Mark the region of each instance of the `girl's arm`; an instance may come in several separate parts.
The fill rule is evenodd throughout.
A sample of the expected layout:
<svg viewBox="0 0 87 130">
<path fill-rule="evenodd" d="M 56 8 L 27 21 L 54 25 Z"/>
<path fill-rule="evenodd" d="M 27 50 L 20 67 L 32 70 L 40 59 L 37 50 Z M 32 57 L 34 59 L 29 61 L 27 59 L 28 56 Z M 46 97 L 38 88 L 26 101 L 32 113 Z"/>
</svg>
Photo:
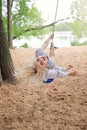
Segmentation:
<svg viewBox="0 0 87 130">
<path fill-rule="evenodd" d="M 54 48 L 54 43 L 52 41 L 50 47 L 50 52 L 49 56 L 51 57 L 55 57 Z"/>
<path fill-rule="evenodd" d="M 53 39 L 54 35 L 55 34 L 51 34 L 45 41 L 42 45 L 41 48 L 43 49 L 47 48 L 48 45 L 51 39 Z"/>
</svg>

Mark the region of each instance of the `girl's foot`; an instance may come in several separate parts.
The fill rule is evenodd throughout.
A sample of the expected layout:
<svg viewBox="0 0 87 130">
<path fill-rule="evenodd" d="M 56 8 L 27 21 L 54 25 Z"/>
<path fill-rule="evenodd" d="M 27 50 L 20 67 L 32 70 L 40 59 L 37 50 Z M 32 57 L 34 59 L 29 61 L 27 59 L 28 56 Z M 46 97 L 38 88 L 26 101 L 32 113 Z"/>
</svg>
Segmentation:
<svg viewBox="0 0 87 130">
<path fill-rule="evenodd" d="M 71 70 L 69 69 L 73 68 L 73 65 L 68 65 L 67 70 Z"/>
<path fill-rule="evenodd" d="M 74 71 L 69 72 L 68 75 L 69 76 L 77 76 L 78 74 L 78 72 L 73 70 Z"/>
</svg>

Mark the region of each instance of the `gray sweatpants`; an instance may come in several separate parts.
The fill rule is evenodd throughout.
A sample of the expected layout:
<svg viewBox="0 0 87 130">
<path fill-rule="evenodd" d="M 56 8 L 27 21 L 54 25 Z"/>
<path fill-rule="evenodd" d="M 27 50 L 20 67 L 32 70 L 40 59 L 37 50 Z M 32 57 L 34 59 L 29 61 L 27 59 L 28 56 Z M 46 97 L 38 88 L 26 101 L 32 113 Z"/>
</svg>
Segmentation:
<svg viewBox="0 0 87 130">
<path fill-rule="evenodd" d="M 44 81 L 47 81 L 47 79 L 51 79 L 62 78 L 69 76 L 68 75 L 66 67 L 55 67 L 55 68 L 47 70 L 46 75 L 45 73 Z"/>
</svg>

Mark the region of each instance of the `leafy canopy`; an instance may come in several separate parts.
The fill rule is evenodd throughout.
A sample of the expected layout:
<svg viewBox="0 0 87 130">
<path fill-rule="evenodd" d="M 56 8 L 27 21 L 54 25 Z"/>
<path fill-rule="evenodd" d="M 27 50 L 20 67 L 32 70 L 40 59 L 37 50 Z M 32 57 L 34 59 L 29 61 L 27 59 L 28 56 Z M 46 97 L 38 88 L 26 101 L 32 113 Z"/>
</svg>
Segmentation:
<svg viewBox="0 0 87 130">
<path fill-rule="evenodd" d="M 42 26 L 44 22 L 43 17 L 42 19 L 41 13 L 36 7 L 34 3 L 36 1 L 32 0 L 13 0 L 12 9 L 12 37 L 18 37 L 16 38 L 23 36 L 28 36 L 29 38 L 29 35 L 33 35 L 34 36 L 42 34 L 46 33 L 45 32 L 45 30 L 41 30 L 35 31 L 37 30 L 33 31 L 30 31 L 26 33 L 24 33 L 26 29 L 30 29 L 30 28 L 38 26 Z M 7 20 L 6 13 L 3 17 L 5 25 L 6 30 L 7 32 Z M 6 8 L 6 0 L 3 4 L 4 8 Z"/>
<path fill-rule="evenodd" d="M 71 23 L 71 27 L 72 27 L 73 34 L 77 35 L 78 38 L 80 38 L 85 35 L 87 36 L 87 0 L 77 0 L 73 2 L 72 5 L 71 9 L 71 13 L 74 17 L 75 18 L 73 23 Z"/>
</svg>

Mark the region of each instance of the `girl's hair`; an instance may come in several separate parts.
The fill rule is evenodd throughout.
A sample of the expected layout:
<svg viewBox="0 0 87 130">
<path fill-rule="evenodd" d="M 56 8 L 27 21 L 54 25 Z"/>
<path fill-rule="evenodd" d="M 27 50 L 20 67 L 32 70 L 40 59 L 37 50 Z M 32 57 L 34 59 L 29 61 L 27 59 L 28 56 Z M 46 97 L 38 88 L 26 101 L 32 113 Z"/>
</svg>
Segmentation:
<svg viewBox="0 0 87 130">
<path fill-rule="evenodd" d="M 16 79 L 18 79 L 22 78 L 24 81 L 24 79 L 31 83 L 42 82 L 43 80 L 46 69 L 42 70 L 38 70 L 38 72 L 35 68 L 35 64 L 36 60 L 34 59 L 32 60 L 27 62 L 22 66 L 24 67 L 19 68 L 21 69 L 16 72 L 15 71 L 15 75 Z"/>
</svg>

